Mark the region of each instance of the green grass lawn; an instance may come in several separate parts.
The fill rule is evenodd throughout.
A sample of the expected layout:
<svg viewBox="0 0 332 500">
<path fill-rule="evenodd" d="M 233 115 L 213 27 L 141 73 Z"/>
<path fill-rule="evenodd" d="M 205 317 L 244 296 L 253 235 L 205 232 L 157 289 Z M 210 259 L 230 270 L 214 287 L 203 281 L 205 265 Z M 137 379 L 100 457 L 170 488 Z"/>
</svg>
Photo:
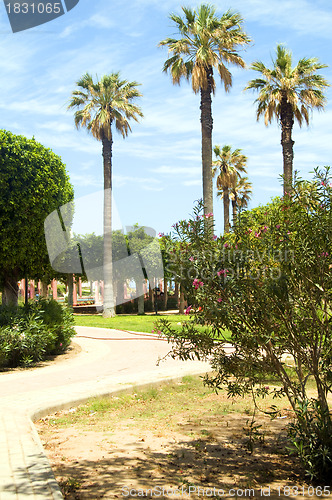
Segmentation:
<svg viewBox="0 0 332 500">
<path fill-rule="evenodd" d="M 181 323 L 182 323 L 188 320 L 188 316 L 176 314 L 158 314 L 158 316 L 154 315 L 145 315 L 141 316 L 135 315 L 118 315 L 112 318 L 104 318 L 100 315 L 75 315 L 75 325 L 82 326 L 108 328 L 138 332 L 151 333 L 154 328 L 154 322 L 158 319 L 164 318 L 168 320 L 177 331 L 181 330 Z M 204 327 L 200 326 L 198 328 L 202 331 Z M 230 334 L 227 334 L 227 338 L 230 338 Z"/>
</svg>

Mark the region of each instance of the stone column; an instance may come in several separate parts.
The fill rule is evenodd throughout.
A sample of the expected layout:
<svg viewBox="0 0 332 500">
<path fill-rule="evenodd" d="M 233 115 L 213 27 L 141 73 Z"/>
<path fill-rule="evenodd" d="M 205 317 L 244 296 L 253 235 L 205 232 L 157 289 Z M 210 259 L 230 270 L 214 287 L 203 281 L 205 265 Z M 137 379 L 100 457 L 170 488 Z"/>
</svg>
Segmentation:
<svg viewBox="0 0 332 500">
<path fill-rule="evenodd" d="M 53 279 L 51 284 L 52 290 L 52 295 L 54 300 L 57 300 L 58 296 L 57 298 L 57 280 Z"/>
<path fill-rule="evenodd" d="M 73 279 L 73 306 L 76 306 L 77 304 L 77 286 L 75 276 Z"/>
<path fill-rule="evenodd" d="M 31 282 L 30 280 L 30 299 L 34 299 L 35 297 L 35 283 L 33 279 Z"/>
<path fill-rule="evenodd" d="M 95 291 L 94 289 L 95 295 L 95 303 L 96 305 L 100 303 L 99 296 L 99 281 L 97 281 L 93 284 L 95 284 Z"/>
</svg>

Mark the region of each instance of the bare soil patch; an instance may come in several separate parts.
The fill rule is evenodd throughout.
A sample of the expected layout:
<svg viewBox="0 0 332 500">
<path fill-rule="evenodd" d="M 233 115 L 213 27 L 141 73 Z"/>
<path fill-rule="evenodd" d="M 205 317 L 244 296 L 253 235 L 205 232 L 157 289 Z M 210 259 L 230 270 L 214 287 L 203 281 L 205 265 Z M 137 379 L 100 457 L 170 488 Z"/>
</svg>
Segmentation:
<svg viewBox="0 0 332 500">
<path fill-rule="evenodd" d="M 148 497 L 165 499 L 170 498 L 260 498 L 267 496 L 272 499 L 301 497 L 307 499 L 317 497 L 309 487 L 297 458 L 286 453 L 287 437 L 286 427 L 293 415 L 283 400 L 281 418 L 272 421 L 268 416 L 258 416 L 253 427 L 250 446 L 249 433 L 252 409 L 248 401 L 241 402 L 242 407 L 229 400 L 224 393 L 215 394 L 207 393 L 196 398 L 195 405 L 190 401 L 172 404 L 172 392 L 164 388 L 163 407 L 156 403 L 155 414 L 153 408 L 154 400 L 160 397 L 152 394 L 151 400 L 138 394 L 126 397 L 112 408 L 100 411 L 103 405 L 63 411 L 47 417 L 35 423 L 56 476 L 66 499 L 106 499 Z"/>
</svg>

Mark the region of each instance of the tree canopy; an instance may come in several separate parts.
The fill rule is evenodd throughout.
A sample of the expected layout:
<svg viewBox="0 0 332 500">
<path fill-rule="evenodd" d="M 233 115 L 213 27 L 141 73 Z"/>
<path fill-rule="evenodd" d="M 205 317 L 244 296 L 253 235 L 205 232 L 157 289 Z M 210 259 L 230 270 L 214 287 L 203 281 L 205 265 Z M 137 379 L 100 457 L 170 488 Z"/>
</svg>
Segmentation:
<svg viewBox="0 0 332 500">
<path fill-rule="evenodd" d="M 17 302 L 17 281 L 27 275 L 31 278 L 39 278 L 50 269 L 48 256 L 44 234 L 44 221 L 48 214 L 57 209 L 62 205 L 72 200 L 74 195 L 65 166 L 60 157 L 33 139 L 28 139 L 5 130 L 0 130 L 0 236 L 1 240 L 0 253 L 0 286 L 4 291 L 3 302 Z"/>
</svg>

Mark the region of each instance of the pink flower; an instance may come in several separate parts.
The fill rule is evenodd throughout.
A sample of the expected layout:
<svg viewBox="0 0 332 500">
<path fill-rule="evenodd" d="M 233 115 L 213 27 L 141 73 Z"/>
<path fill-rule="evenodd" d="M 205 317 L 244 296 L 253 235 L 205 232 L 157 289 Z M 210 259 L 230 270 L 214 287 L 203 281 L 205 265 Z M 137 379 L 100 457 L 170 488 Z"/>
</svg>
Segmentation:
<svg viewBox="0 0 332 500">
<path fill-rule="evenodd" d="M 249 228 L 248 232 L 251 233 L 252 233 L 252 229 Z"/>
<path fill-rule="evenodd" d="M 217 272 L 218 277 L 219 276 L 223 275 L 227 275 L 228 271 L 228 269 L 223 269 Z"/>
<path fill-rule="evenodd" d="M 217 302 L 221 303 L 219 302 L 222 302 L 222 300 L 223 299 L 219 298 L 218 297 Z"/>
<path fill-rule="evenodd" d="M 280 229 L 281 226 L 278 224 L 276 225 L 276 229 Z"/>
<path fill-rule="evenodd" d="M 224 248 L 228 248 L 229 246 L 228 242 L 227 244 L 226 242 L 224 245 Z"/>
<path fill-rule="evenodd" d="M 217 239 L 217 235 L 214 235 L 213 238 L 215 241 Z"/>
<path fill-rule="evenodd" d="M 207 219 L 213 217 L 213 213 L 209 213 L 205 215 L 206 220 Z"/>
<path fill-rule="evenodd" d="M 165 236 L 164 233 L 159 233 L 158 236 L 160 237 L 164 237 Z"/>
<path fill-rule="evenodd" d="M 191 309 L 192 309 L 192 306 L 191 305 L 188 307 L 187 308 L 185 311 L 185 314 L 188 315 L 189 314 Z"/>
<path fill-rule="evenodd" d="M 328 255 L 328 252 L 323 252 L 323 253 L 318 256 L 321 257 L 328 257 L 329 253 Z"/>
<path fill-rule="evenodd" d="M 64 344 L 60 343 L 60 347 L 64 346 L 62 345 Z"/>
<path fill-rule="evenodd" d="M 204 285 L 205 284 L 201 281 L 199 281 L 196 277 L 193 282 L 193 285 L 195 289 L 198 289 L 199 287 Z"/>
<path fill-rule="evenodd" d="M 235 245 L 235 249 L 238 249 L 238 245 Z"/>
<path fill-rule="evenodd" d="M 194 257 L 190 256 L 192 257 L 189 257 L 189 261 L 192 261 L 190 262 L 194 261 Z"/>
<path fill-rule="evenodd" d="M 266 227 L 268 226 L 264 226 L 263 231 L 266 232 L 268 228 Z"/>
</svg>

